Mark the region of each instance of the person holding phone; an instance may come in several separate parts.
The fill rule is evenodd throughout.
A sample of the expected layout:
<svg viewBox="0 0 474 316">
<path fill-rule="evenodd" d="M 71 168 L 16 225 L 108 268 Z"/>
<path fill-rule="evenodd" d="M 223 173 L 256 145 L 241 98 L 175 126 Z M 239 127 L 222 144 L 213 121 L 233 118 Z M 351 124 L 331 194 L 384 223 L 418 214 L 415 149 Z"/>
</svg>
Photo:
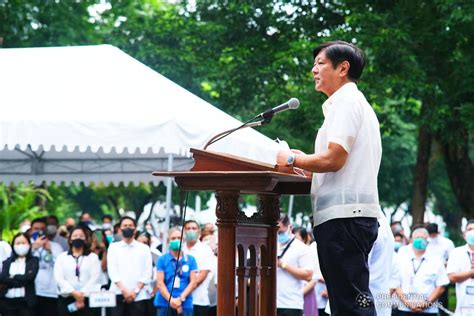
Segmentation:
<svg viewBox="0 0 474 316">
<path fill-rule="evenodd" d="M 63 250 L 61 246 L 55 242 L 48 240 L 45 234 L 46 227 L 47 225 L 46 218 L 37 218 L 32 221 L 30 232 L 32 247 L 32 255 L 39 259 L 39 270 L 35 280 L 35 285 L 38 302 L 36 308 L 36 316 L 53 316 L 57 315 L 57 302 L 58 296 L 56 283 L 53 276 L 54 264 L 57 257 Z"/>
<path fill-rule="evenodd" d="M 36 303 L 35 286 L 34 281 L 38 272 L 39 264 L 39 260 L 31 255 L 31 244 L 27 235 L 23 233 L 19 233 L 13 237 L 12 246 L 12 252 L 10 257 L 3 262 L 3 269 L 0 278 L 0 313 L 5 316 L 14 316 L 19 315 L 26 316 L 30 316 L 34 315 L 34 307 Z"/>
<path fill-rule="evenodd" d="M 91 316 L 96 314 L 94 310 L 89 308 L 88 303 L 89 292 L 100 290 L 100 274 L 101 268 L 99 259 L 97 255 L 91 251 L 91 243 L 85 227 L 78 226 L 72 230 L 68 240 L 70 250 L 59 255 L 54 266 L 54 277 L 58 287 L 59 296 L 58 303 L 58 311 L 59 315 L 68 315 L 73 312 L 77 312 L 77 315 Z"/>
</svg>

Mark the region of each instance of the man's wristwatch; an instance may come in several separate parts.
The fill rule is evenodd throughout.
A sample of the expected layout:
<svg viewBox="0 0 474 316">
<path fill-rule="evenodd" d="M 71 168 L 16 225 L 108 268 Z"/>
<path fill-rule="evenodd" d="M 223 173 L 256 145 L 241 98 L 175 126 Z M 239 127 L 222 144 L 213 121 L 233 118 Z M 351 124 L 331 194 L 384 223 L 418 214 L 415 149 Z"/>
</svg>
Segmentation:
<svg viewBox="0 0 474 316">
<path fill-rule="evenodd" d="M 287 265 L 287 263 L 286 262 L 282 262 L 281 264 L 281 268 L 284 269 L 286 269 Z"/>
<path fill-rule="evenodd" d="M 135 287 L 134 292 L 137 296 L 138 294 L 141 290 L 142 289 L 136 288 Z"/>
<path fill-rule="evenodd" d="M 182 303 L 184 303 L 186 299 L 185 297 L 181 295 L 180 297 L 179 297 Z"/>
<path fill-rule="evenodd" d="M 296 157 L 294 153 L 291 153 L 287 158 L 287 166 L 289 166 L 289 167 L 293 166 Z"/>
</svg>

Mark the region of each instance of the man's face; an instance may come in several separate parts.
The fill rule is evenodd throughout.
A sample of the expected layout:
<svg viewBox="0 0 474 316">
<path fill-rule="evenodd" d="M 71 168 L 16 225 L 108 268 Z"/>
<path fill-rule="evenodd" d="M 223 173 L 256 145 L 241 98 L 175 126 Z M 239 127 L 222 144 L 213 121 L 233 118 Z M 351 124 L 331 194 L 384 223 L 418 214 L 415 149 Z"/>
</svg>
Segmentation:
<svg viewBox="0 0 474 316">
<path fill-rule="evenodd" d="M 470 231 L 474 230 L 474 224 L 469 224 L 468 226 L 467 224 L 464 234 L 464 238 L 466 237 L 466 233 L 469 231 Z"/>
<path fill-rule="evenodd" d="M 169 236 L 169 241 L 178 240 L 180 240 L 181 234 L 181 232 L 179 231 L 173 231 Z"/>
<path fill-rule="evenodd" d="M 33 233 L 41 230 L 44 231 L 46 230 L 46 226 L 45 224 L 40 222 L 36 222 L 36 224 L 35 222 L 31 228 L 31 233 Z"/>
<path fill-rule="evenodd" d="M 194 232 L 199 233 L 199 227 L 195 224 L 197 223 L 191 222 L 187 224 L 186 223 L 185 230 L 186 231 L 196 231 Z"/>
<path fill-rule="evenodd" d="M 91 217 L 89 213 L 84 213 L 81 218 L 81 221 L 84 222 L 89 222 L 91 221 Z"/>
<path fill-rule="evenodd" d="M 113 222 L 108 218 L 104 218 L 103 220 L 103 224 L 110 224 Z"/>
<path fill-rule="evenodd" d="M 278 233 L 283 233 L 288 231 L 289 226 L 285 226 L 280 220 L 278 223 L 279 230 L 278 228 Z"/>
<path fill-rule="evenodd" d="M 334 69 L 333 64 L 330 59 L 328 59 L 324 49 L 315 57 L 314 64 L 312 69 L 313 77 L 315 81 L 315 90 L 323 93 L 327 95 L 328 97 L 334 93 L 337 89 L 341 80 L 340 74 L 341 68 L 342 63 L 335 68 Z"/>
<path fill-rule="evenodd" d="M 123 220 L 120 226 L 120 229 L 123 230 L 127 228 L 130 228 L 135 229 L 135 226 L 132 220 L 128 219 L 124 219 L 126 220 Z"/>
</svg>

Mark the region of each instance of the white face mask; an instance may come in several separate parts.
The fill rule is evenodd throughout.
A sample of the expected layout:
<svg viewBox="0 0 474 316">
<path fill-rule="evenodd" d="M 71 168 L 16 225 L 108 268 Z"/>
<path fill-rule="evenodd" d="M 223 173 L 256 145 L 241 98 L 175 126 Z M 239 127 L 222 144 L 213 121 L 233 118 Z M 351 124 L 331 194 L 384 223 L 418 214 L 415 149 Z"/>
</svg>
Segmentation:
<svg viewBox="0 0 474 316">
<path fill-rule="evenodd" d="M 17 244 L 19 245 L 14 245 L 14 250 L 17 255 L 21 257 L 26 255 L 28 252 L 30 248 L 30 246 L 25 244 Z"/>
</svg>

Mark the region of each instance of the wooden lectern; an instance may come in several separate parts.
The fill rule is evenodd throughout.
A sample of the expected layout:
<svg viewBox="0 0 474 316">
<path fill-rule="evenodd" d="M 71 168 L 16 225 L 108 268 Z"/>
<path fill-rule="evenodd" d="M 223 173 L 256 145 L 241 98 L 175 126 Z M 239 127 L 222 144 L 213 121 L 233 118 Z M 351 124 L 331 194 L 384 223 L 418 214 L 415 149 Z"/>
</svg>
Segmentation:
<svg viewBox="0 0 474 316">
<path fill-rule="evenodd" d="M 277 222 L 279 218 L 279 194 L 308 194 L 310 190 L 310 179 L 295 173 L 287 167 L 284 173 L 275 166 L 230 155 L 207 151 L 191 149 L 196 165 L 188 172 L 152 172 L 156 176 L 174 177 L 179 187 L 185 190 L 216 190 L 217 204 L 216 209 L 218 232 L 218 258 L 217 311 L 219 316 L 246 315 L 247 304 L 251 315 L 276 315 L 276 280 Z M 239 208 L 239 198 L 240 194 L 257 194 L 257 211 L 249 218 Z M 250 290 L 247 298 L 247 284 Z M 238 285 L 236 294 L 236 281 Z"/>
</svg>

